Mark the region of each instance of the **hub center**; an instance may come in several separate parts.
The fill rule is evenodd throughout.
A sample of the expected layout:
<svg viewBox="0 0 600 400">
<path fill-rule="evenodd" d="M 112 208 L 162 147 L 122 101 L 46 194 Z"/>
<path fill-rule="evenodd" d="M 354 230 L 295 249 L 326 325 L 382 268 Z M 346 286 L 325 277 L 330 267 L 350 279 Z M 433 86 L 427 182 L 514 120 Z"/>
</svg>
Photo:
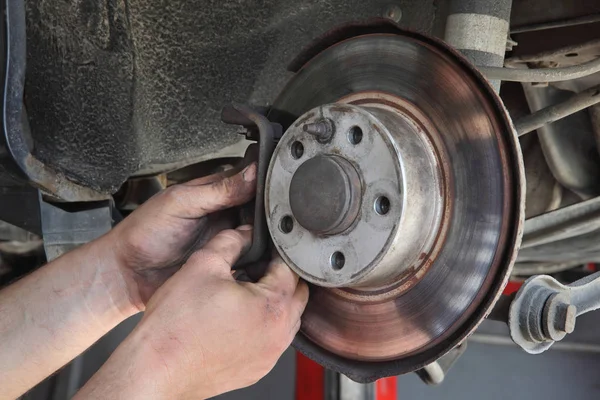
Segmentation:
<svg viewBox="0 0 600 400">
<path fill-rule="evenodd" d="M 314 233 L 325 235 L 337 234 L 349 228 L 357 218 L 361 201 L 361 187 L 360 178 L 356 170 L 351 163 L 339 156 L 327 155 L 317 155 L 303 163 L 294 174 L 290 184 L 289 199 L 292 215 L 301 226 Z"/>
</svg>

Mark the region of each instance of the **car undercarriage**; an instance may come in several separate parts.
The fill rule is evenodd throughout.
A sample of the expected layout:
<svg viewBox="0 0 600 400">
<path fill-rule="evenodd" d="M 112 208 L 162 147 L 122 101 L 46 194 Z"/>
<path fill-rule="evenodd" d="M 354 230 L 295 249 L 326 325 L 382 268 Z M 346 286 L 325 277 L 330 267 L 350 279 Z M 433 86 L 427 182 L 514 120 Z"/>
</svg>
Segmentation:
<svg viewBox="0 0 600 400">
<path fill-rule="evenodd" d="M 600 307 L 600 278 L 595 267 L 600 258 L 600 4 L 592 2 L 524 0 L 381 1 L 211 1 L 83 0 L 2 0 L 2 9 L 3 134 L 0 143 L 0 221 L 0 284 L 4 285 L 75 247 L 99 237 L 153 195 L 174 184 L 239 167 L 250 159 L 258 163 L 257 198 L 244 212 L 254 215 L 253 247 L 237 266 L 241 271 L 276 250 L 289 266 L 311 286 L 311 295 L 294 348 L 326 367 L 362 383 L 416 371 L 426 383 L 438 383 L 464 350 L 466 340 L 486 318 L 507 323 L 512 340 L 529 354 L 541 353 L 574 331 L 577 316 Z"/>
</svg>

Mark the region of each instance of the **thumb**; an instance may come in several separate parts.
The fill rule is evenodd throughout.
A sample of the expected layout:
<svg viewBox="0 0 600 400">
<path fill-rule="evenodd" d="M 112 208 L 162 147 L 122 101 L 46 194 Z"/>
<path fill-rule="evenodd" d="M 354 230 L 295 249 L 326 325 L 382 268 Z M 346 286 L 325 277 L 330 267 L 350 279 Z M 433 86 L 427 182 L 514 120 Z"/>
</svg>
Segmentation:
<svg viewBox="0 0 600 400">
<path fill-rule="evenodd" d="M 252 225 L 246 225 L 233 229 L 223 230 L 213 238 L 201 249 L 192 254 L 186 263 L 193 268 L 207 268 L 213 271 L 216 271 L 219 276 L 226 276 L 232 279 L 231 274 L 231 270 L 233 266 L 245 251 L 250 247 L 252 240 Z"/>
</svg>

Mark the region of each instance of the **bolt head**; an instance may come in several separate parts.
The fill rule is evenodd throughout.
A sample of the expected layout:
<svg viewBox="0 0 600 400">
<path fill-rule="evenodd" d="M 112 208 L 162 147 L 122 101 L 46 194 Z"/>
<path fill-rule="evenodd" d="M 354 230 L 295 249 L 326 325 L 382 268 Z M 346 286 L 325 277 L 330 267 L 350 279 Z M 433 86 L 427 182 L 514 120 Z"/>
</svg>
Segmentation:
<svg viewBox="0 0 600 400">
<path fill-rule="evenodd" d="M 392 5 L 387 9 L 385 13 L 385 17 L 397 23 L 402 19 L 402 12 L 401 8 L 396 5 Z"/>
<path fill-rule="evenodd" d="M 572 333 L 574 331 L 577 311 L 575 306 L 563 303 L 557 305 L 558 309 L 557 309 L 555 321 L 554 326 L 557 331 L 568 334 Z"/>
<path fill-rule="evenodd" d="M 332 138 L 334 131 L 334 126 L 332 121 L 328 119 L 322 119 L 322 120 L 312 123 L 305 124 L 303 127 L 303 131 L 312 135 L 321 143 L 328 143 Z"/>
<path fill-rule="evenodd" d="M 577 311 L 575 306 L 573 305 L 569 305 L 565 313 L 565 332 L 569 334 L 573 332 L 575 328 L 576 314 Z"/>
</svg>

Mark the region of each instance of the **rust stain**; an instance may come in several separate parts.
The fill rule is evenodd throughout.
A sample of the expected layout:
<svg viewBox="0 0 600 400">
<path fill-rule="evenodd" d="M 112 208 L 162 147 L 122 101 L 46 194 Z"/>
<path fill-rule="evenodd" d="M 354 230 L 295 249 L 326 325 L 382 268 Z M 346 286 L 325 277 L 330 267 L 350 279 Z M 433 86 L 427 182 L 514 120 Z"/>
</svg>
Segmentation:
<svg viewBox="0 0 600 400">
<path fill-rule="evenodd" d="M 380 128 L 377 124 L 371 124 L 371 127 L 381 135 L 383 134 Z"/>
<path fill-rule="evenodd" d="M 330 109 L 331 111 L 343 113 L 350 112 L 354 111 L 352 109 L 352 108 L 346 105 L 335 103 Z"/>
<path fill-rule="evenodd" d="M 417 269 L 414 265 L 412 265 L 404 271 L 396 278 L 398 281 L 402 281 L 408 277 L 414 274 Z"/>
</svg>

